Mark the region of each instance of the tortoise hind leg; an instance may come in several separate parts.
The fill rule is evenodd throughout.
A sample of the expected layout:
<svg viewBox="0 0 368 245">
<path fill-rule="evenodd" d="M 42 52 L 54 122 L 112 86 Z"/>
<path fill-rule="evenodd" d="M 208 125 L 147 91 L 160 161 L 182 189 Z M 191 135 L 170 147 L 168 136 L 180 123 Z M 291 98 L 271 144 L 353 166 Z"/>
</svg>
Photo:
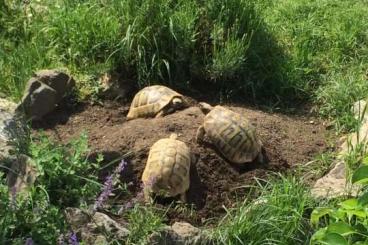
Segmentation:
<svg viewBox="0 0 368 245">
<path fill-rule="evenodd" d="M 196 138 L 196 142 L 198 143 L 202 143 L 204 141 L 205 131 L 203 126 L 200 126 L 197 131 Z"/>
<path fill-rule="evenodd" d="M 261 149 L 259 153 L 256 158 L 256 161 L 261 164 L 266 164 L 267 162 L 267 157 L 266 157 L 264 148 L 261 148 Z"/>
<path fill-rule="evenodd" d="M 185 192 L 181 194 L 180 195 L 180 200 L 184 203 L 186 203 L 187 199 L 186 197 L 186 193 Z"/>
</svg>

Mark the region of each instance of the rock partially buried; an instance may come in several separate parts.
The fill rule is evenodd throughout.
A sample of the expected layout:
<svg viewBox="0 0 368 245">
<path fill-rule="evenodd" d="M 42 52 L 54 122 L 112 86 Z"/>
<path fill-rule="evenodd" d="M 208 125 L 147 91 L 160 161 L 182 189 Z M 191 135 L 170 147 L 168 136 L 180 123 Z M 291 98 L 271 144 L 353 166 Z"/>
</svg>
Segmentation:
<svg viewBox="0 0 368 245">
<path fill-rule="evenodd" d="M 355 103 L 352 110 L 355 115 L 356 119 L 359 119 L 362 123 L 358 131 L 350 134 L 345 140 L 341 146 L 341 150 L 338 154 L 335 165 L 331 171 L 323 177 L 317 180 L 312 190 L 312 195 L 315 197 L 327 197 L 331 198 L 341 196 L 346 194 L 350 194 L 355 195 L 358 190 L 358 186 L 353 186 L 347 181 L 346 176 L 346 171 L 344 159 L 346 155 L 360 143 L 364 144 L 368 144 L 368 110 L 366 101 L 360 100 Z"/>
<path fill-rule="evenodd" d="M 60 71 L 52 70 L 40 70 L 28 81 L 26 86 L 22 100 L 17 109 L 24 112 L 27 118 L 31 120 L 40 120 L 44 116 L 54 110 L 56 106 L 68 92 L 70 92 L 75 85 L 75 81 L 72 77 L 65 73 Z"/>
</svg>

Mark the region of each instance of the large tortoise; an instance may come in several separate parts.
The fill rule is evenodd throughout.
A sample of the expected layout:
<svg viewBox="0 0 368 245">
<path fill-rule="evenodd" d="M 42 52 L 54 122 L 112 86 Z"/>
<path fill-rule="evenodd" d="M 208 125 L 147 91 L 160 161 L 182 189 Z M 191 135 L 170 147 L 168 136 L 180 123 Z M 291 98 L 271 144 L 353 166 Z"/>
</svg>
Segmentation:
<svg viewBox="0 0 368 245">
<path fill-rule="evenodd" d="M 144 195 L 145 200 L 149 201 L 151 193 L 154 193 L 166 197 L 174 197 L 180 194 L 181 201 L 186 202 L 186 192 L 189 188 L 190 182 L 190 169 L 191 163 L 194 163 L 195 157 L 191 152 L 189 147 L 184 142 L 177 140 L 177 134 L 171 134 L 169 138 L 164 138 L 159 140 L 153 144 L 150 150 L 146 166 L 142 176 Z"/>
<path fill-rule="evenodd" d="M 161 117 L 186 106 L 186 103 L 182 95 L 171 89 L 167 87 L 160 85 L 152 85 L 144 88 L 137 93 L 134 98 L 131 104 L 129 112 L 127 116 L 127 120 L 143 117 Z"/>
<path fill-rule="evenodd" d="M 197 143 L 203 143 L 206 135 L 209 140 L 227 160 L 233 163 L 240 164 L 251 162 L 257 159 L 257 161 L 263 163 L 264 159 L 262 151 L 262 143 L 258 137 L 254 128 L 245 117 L 222 106 L 217 106 L 213 107 L 206 103 L 201 102 L 199 106 L 203 113 L 206 114 L 203 125 L 198 128 L 196 138 Z"/>
</svg>

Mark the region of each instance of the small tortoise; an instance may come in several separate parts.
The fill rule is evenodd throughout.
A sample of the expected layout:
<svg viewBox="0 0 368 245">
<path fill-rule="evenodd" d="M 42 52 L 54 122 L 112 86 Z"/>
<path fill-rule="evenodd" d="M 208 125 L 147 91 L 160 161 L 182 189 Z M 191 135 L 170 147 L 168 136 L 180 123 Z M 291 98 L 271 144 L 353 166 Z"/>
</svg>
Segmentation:
<svg viewBox="0 0 368 245">
<path fill-rule="evenodd" d="M 159 85 L 152 85 L 144 88 L 137 93 L 134 98 L 130 107 L 129 112 L 127 116 L 127 120 L 129 120 L 141 117 L 161 117 L 186 106 L 186 103 L 182 95 L 171 89 L 167 87 Z"/>
<path fill-rule="evenodd" d="M 221 106 L 217 106 L 213 107 L 206 103 L 201 102 L 199 106 L 203 113 L 206 114 L 203 125 L 198 128 L 196 139 L 197 143 L 202 143 L 206 135 L 209 140 L 220 152 L 227 160 L 233 163 L 240 164 L 254 161 L 257 157 L 259 162 L 264 162 L 264 159 L 262 151 L 262 142 L 258 139 L 255 128 L 251 125 L 247 119 L 241 115 Z"/>
<path fill-rule="evenodd" d="M 181 201 L 186 202 L 186 192 L 189 188 L 190 182 L 190 169 L 191 163 L 194 163 L 195 157 L 191 152 L 189 147 L 183 142 L 176 139 L 177 135 L 172 133 L 169 138 L 160 139 L 151 146 L 146 166 L 142 176 L 145 201 L 149 201 L 151 192 L 166 197 L 174 197 L 180 194 Z"/>
</svg>

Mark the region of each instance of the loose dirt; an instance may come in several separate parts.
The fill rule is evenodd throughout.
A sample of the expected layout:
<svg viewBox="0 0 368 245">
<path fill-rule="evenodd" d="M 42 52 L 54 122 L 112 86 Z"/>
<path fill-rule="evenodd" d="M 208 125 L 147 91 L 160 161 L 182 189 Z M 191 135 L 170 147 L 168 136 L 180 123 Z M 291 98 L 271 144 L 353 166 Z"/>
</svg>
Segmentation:
<svg viewBox="0 0 368 245">
<path fill-rule="evenodd" d="M 121 178 L 127 185 L 130 195 L 122 194 L 117 202 L 123 205 L 127 203 L 141 192 L 140 178 L 144 169 L 150 147 L 154 142 L 175 132 L 179 135 L 178 139 L 186 142 L 199 157 L 197 163 L 191 168 L 191 185 L 187 196 L 189 204 L 185 205 L 170 205 L 167 200 L 158 200 L 156 206 L 167 209 L 167 222 L 171 223 L 178 220 L 187 221 L 195 225 L 201 226 L 224 216 L 225 212 L 224 206 L 228 208 L 233 206 L 238 197 L 244 197 L 249 191 L 249 186 L 255 184 L 255 178 L 266 178 L 269 173 L 286 171 L 296 164 L 306 163 L 311 160 L 318 154 L 328 150 L 330 136 L 320 120 L 306 116 L 289 116 L 281 114 L 268 113 L 257 110 L 235 106 L 226 106 L 229 108 L 246 116 L 257 129 L 259 135 L 264 144 L 265 152 L 269 163 L 262 165 L 253 162 L 241 168 L 234 166 L 220 157 L 214 148 L 209 145 L 202 146 L 195 144 L 195 137 L 197 129 L 202 123 L 204 116 L 198 107 L 194 106 L 174 113 L 163 118 L 141 119 L 126 121 L 125 117 L 128 112 L 129 104 L 108 103 L 103 106 L 95 105 L 82 105 L 75 107 L 73 112 L 69 109 L 61 108 L 46 117 L 44 121 L 33 125 L 35 129 L 43 129 L 48 134 L 63 142 L 77 136 L 85 129 L 88 133 L 90 146 L 94 152 L 104 153 L 107 161 L 128 152 L 132 152 L 133 156 L 128 159 L 129 166 Z"/>
</svg>

